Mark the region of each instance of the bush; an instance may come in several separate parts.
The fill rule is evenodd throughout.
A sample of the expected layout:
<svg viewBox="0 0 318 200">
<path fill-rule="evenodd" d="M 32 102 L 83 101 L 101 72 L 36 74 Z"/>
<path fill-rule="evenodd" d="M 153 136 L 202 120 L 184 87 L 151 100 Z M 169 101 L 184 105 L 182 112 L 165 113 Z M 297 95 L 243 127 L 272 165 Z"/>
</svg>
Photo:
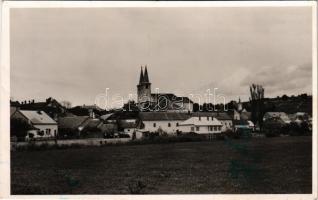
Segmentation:
<svg viewBox="0 0 318 200">
<path fill-rule="evenodd" d="M 236 132 L 231 131 L 233 130 L 227 130 L 221 134 L 225 137 L 223 138 L 231 138 L 238 139 L 239 138 L 239 134 Z"/>
<path fill-rule="evenodd" d="M 149 133 L 145 133 L 144 137 L 140 140 L 134 140 L 129 143 L 132 144 L 157 144 L 166 143 L 185 142 L 203 141 L 207 140 L 206 136 L 193 133 L 191 133 L 176 135 L 171 136 L 167 135 L 159 135 L 159 133 L 155 132 L 147 132 Z"/>
</svg>

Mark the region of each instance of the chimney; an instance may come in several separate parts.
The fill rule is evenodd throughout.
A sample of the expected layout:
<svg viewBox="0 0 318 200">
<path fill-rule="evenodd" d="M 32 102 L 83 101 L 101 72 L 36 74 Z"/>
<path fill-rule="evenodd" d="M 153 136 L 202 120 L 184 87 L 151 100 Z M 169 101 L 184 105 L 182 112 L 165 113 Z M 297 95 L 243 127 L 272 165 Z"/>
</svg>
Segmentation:
<svg viewBox="0 0 318 200">
<path fill-rule="evenodd" d="M 32 101 L 33 105 L 35 102 L 33 98 Z"/>
</svg>

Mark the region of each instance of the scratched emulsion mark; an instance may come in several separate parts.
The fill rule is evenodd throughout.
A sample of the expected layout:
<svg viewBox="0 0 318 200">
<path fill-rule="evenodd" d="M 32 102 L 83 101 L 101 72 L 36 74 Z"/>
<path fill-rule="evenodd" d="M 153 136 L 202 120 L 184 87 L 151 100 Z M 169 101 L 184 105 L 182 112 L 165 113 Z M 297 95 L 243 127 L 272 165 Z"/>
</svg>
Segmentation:
<svg viewBox="0 0 318 200">
<path fill-rule="evenodd" d="M 263 176 L 262 175 L 261 169 L 259 168 L 257 164 L 262 160 L 262 155 L 256 151 L 250 151 L 247 145 L 250 140 L 249 137 L 241 141 L 242 141 L 246 142 L 242 144 L 239 144 L 235 143 L 229 139 L 225 139 L 225 144 L 231 149 L 238 153 L 239 157 L 236 159 L 231 159 L 229 165 L 229 173 L 230 177 L 233 181 L 234 184 L 240 187 L 242 187 L 250 185 L 261 180 Z"/>
</svg>

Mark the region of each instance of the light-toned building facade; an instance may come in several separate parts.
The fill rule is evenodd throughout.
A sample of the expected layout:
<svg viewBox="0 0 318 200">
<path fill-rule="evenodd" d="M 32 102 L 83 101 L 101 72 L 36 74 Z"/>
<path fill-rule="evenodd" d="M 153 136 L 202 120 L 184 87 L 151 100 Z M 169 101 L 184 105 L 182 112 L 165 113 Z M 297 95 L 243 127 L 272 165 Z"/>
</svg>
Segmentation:
<svg viewBox="0 0 318 200">
<path fill-rule="evenodd" d="M 223 112 L 195 112 L 190 115 L 194 116 L 199 117 L 199 116 L 203 118 L 210 117 L 216 118 L 222 125 L 221 130 L 223 132 L 225 132 L 229 130 L 233 130 L 233 119 L 227 113 Z"/>
<path fill-rule="evenodd" d="M 26 122 L 32 126 L 36 131 L 33 130 L 32 133 L 35 133 L 42 137 L 47 138 L 56 136 L 58 133 L 58 126 L 56 121 L 55 121 L 43 111 L 20 110 L 19 110 L 16 110 L 11 116 L 12 119 L 20 119 Z"/>
<path fill-rule="evenodd" d="M 199 134 L 218 134 L 222 132 L 222 126 L 223 126 L 219 120 L 214 117 L 208 116 L 192 116 L 192 117 L 188 119 L 183 122 L 181 122 L 179 126 L 181 131 L 186 133 L 191 132 Z"/>
<path fill-rule="evenodd" d="M 168 134 L 175 134 L 179 131 L 181 131 L 180 128 L 180 123 L 186 120 L 191 117 L 189 114 L 185 113 L 164 112 L 141 112 L 140 114 L 140 118 L 142 122 L 142 127 L 141 125 L 140 131 L 156 132 L 160 132 L 160 131 L 164 132 Z"/>
</svg>

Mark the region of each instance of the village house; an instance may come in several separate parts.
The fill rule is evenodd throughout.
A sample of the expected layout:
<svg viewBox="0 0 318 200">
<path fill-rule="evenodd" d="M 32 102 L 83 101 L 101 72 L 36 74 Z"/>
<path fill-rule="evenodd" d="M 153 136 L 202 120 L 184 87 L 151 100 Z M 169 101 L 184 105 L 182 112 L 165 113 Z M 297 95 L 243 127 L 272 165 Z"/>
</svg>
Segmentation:
<svg viewBox="0 0 318 200">
<path fill-rule="evenodd" d="M 195 112 L 191 114 L 191 116 L 198 117 L 213 117 L 217 119 L 222 124 L 221 131 L 224 132 L 228 130 L 233 130 L 233 119 L 225 112 Z"/>
<path fill-rule="evenodd" d="M 65 116 L 67 112 L 67 109 L 63 106 L 56 100 L 50 97 L 43 102 L 36 102 L 33 100 L 26 101 L 26 100 L 21 102 L 19 105 L 15 105 L 18 107 L 22 110 L 30 110 L 35 111 L 39 110 L 43 111 L 53 119 L 56 121 L 57 121 L 58 117 L 63 116 Z"/>
<path fill-rule="evenodd" d="M 45 138 L 49 138 L 57 136 L 58 132 L 58 126 L 56 121 L 55 121 L 48 115 L 43 111 L 22 110 L 18 109 L 11 115 L 11 119 L 19 119 L 24 121 L 31 125 L 32 129 L 28 131 L 27 135 L 31 137 L 37 138 L 38 137 Z"/>
<path fill-rule="evenodd" d="M 180 132 L 180 123 L 190 118 L 192 116 L 186 113 L 176 112 L 140 112 L 139 115 L 140 119 L 142 122 L 140 129 L 140 131 L 145 132 L 156 132 L 160 131 L 164 132 L 168 134 L 176 134 L 179 130 Z"/>
<path fill-rule="evenodd" d="M 207 134 L 205 135 L 214 134 L 219 134 L 223 131 L 221 129 L 223 125 L 221 123 L 219 120 L 212 116 L 202 116 L 198 115 L 200 116 L 192 116 L 188 119 L 184 121 L 179 124 L 180 128 L 180 131 L 183 133 L 188 133 Z"/>
<path fill-rule="evenodd" d="M 97 118 L 105 114 L 106 112 L 106 110 L 105 110 L 94 104 L 95 105 L 85 105 L 85 104 L 81 106 L 76 106 L 68 109 L 68 111 L 74 114 L 74 115 L 81 116 L 90 116 L 92 118 Z"/>
<path fill-rule="evenodd" d="M 117 123 L 107 123 L 104 121 L 100 119 L 87 116 L 70 116 L 68 117 L 63 117 L 59 118 L 58 123 L 59 132 L 61 137 L 68 137 L 72 138 L 83 137 L 91 138 L 96 137 L 104 137 L 107 135 L 113 135 L 118 132 L 118 127 Z"/>
<path fill-rule="evenodd" d="M 269 119 L 275 118 L 279 118 L 283 123 L 287 124 L 291 123 L 291 121 L 288 115 L 284 112 L 266 112 L 263 117 L 263 121 L 265 121 Z"/>
</svg>

